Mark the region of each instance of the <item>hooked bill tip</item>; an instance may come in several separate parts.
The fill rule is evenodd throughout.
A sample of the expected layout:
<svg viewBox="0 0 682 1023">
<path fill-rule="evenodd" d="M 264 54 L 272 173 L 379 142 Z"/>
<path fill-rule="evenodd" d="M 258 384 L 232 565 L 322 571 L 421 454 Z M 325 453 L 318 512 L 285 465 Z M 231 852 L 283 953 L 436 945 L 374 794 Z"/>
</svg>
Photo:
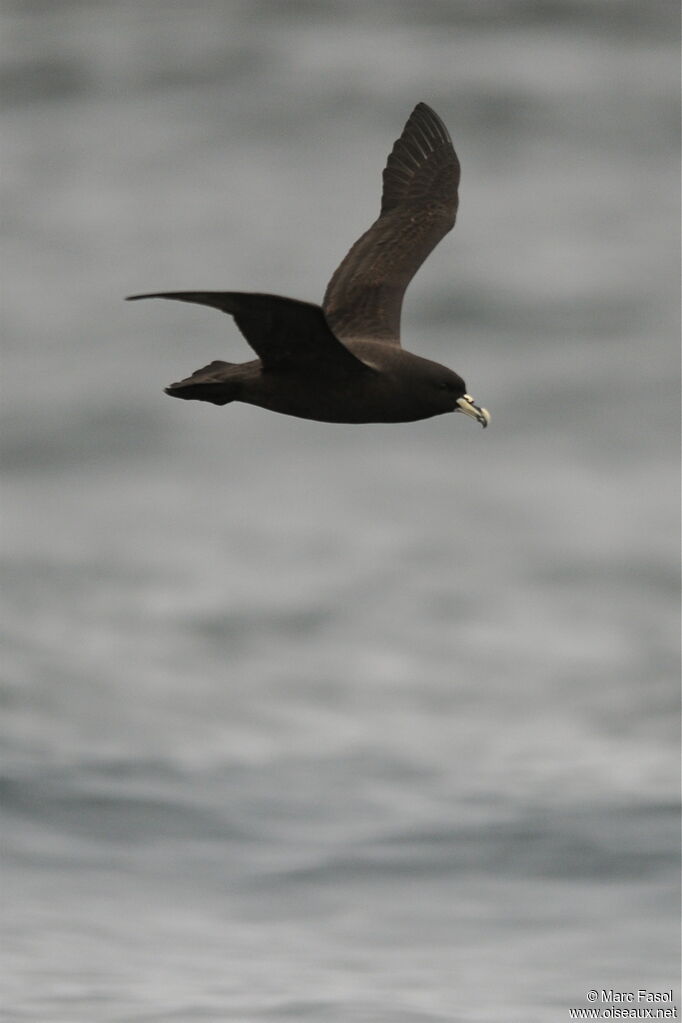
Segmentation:
<svg viewBox="0 0 682 1023">
<path fill-rule="evenodd" d="M 476 405 L 471 395 L 466 394 L 457 400 L 458 410 L 474 418 L 485 428 L 489 425 L 491 417 L 488 410 Z"/>
</svg>

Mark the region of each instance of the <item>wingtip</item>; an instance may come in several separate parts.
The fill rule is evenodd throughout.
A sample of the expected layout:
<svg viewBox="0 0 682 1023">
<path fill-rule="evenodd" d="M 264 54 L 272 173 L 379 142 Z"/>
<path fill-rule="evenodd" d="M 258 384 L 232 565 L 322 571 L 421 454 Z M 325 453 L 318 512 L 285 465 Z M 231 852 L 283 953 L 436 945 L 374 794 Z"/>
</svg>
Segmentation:
<svg viewBox="0 0 682 1023">
<path fill-rule="evenodd" d="M 415 107 L 406 124 L 406 128 L 412 118 L 422 129 L 426 127 L 435 140 L 448 142 L 452 142 L 448 129 L 442 119 L 432 107 L 424 101 L 419 101 Z"/>
</svg>

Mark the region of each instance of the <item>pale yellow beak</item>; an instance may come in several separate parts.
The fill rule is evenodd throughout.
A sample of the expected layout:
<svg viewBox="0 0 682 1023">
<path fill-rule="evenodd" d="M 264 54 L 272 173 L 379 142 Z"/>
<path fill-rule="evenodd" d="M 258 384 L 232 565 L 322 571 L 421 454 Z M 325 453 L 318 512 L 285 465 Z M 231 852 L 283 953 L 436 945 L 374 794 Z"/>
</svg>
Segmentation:
<svg viewBox="0 0 682 1023">
<path fill-rule="evenodd" d="M 465 394 L 457 400 L 458 409 L 454 411 L 460 411 L 474 418 L 485 428 L 489 425 L 491 417 L 489 413 L 486 409 L 476 405 L 471 395 Z"/>
</svg>

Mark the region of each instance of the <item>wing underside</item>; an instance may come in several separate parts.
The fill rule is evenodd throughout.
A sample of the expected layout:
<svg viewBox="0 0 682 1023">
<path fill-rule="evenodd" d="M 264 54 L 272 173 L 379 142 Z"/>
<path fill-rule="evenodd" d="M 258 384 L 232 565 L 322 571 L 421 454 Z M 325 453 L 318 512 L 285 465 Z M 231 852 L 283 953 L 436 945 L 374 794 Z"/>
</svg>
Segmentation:
<svg viewBox="0 0 682 1023">
<path fill-rule="evenodd" d="M 383 190 L 380 216 L 352 247 L 330 280 L 323 301 L 324 314 L 334 334 L 342 340 L 359 339 L 373 340 L 400 345 L 400 319 L 403 296 L 410 281 L 435 246 L 454 225 L 458 203 L 459 163 L 446 128 L 438 116 L 426 104 L 420 103 L 410 116 L 388 159 L 383 175 Z"/>
</svg>

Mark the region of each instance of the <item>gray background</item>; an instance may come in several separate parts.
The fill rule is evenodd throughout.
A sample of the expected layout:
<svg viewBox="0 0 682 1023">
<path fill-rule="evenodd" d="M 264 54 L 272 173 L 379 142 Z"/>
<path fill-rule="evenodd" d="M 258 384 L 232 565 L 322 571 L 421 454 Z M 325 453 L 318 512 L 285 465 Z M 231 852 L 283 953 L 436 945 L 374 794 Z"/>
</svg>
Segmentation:
<svg viewBox="0 0 682 1023">
<path fill-rule="evenodd" d="M 452 1021 L 562 1022 L 590 988 L 670 988 L 676 982 L 678 253 L 677 4 L 667 2 L 446 3 L 86 2 L 3 3 L 4 373 L 3 739 L 5 1020 L 14 1021 Z M 460 416 L 400 426 L 343 427 L 303 422 L 236 405 L 223 409 L 168 400 L 161 387 L 214 358 L 251 358 L 231 319 L 193 306 L 123 303 L 129 292 L 201 288 L 263 290 L 319 301 L 332 270 L 377 212 L 384 159 L 416 101 L 428 101 L 448 124 L 463 166 L 460 220 L 409 289 L 403 321 L 406 347 L 455 367 L 493 418 L 487 432 Z"/>
</svg>

